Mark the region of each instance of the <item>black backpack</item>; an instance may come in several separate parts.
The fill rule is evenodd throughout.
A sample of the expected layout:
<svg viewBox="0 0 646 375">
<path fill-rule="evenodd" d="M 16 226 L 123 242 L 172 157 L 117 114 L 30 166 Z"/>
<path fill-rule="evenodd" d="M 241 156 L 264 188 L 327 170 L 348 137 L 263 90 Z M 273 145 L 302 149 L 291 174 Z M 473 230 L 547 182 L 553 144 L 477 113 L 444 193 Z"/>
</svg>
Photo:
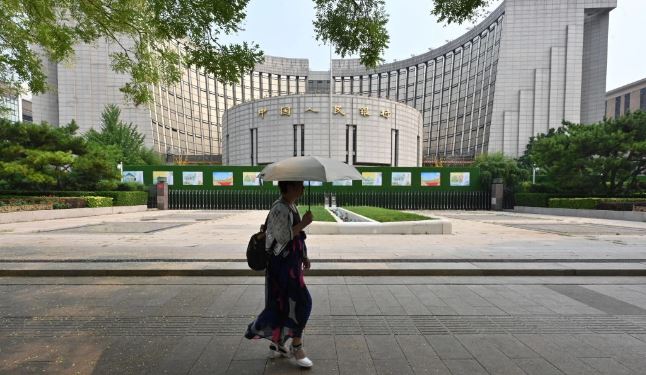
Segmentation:
<svg viewBox="0 0 646 375">
<path fill-rule="evenodd" d="M 247 246 L 246 255 L 248 266 L 253 270 L 258 271 L 262 271 L 266 269 L 267 264 L 269 257 L 265 247 L 266 232 L 269 213 L 264 225 L 261 227 L 261 231 L 252 235 Z M 275 246 L 276 241 L 275 240 L 271 247 Z"/>
</svg>

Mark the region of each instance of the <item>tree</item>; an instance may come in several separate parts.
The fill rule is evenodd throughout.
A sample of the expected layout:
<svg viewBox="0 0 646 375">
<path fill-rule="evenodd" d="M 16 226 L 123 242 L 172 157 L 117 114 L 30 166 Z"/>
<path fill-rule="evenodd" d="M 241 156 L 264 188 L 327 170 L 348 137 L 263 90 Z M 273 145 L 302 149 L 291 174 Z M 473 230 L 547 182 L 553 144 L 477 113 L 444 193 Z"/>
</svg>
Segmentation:
<svg viewBox="0 0 646 375">
<path fill-rule="evenodd" d="M 120 120 L 120 109 L 115 104 L 107 105 L 101 115 L 101 127 L 99 132 L 91 128 L 86 134 L 86 138 L 89 144 L 104 148 L 108 147 L 112 147 L 113 152 L 110 154 L 114 163 L 123 162 L 130 165 L 143 164 L 160 164 L 159 156 L 153 151 L 145 148 L 144 143 L 145 137 L 139 132 L 134 124 L 130 123 L 125 123 Z"/>
<path fill-rule="evenodd" d="M 542 134 L 531 139 L 526 152 L 526 159 L 541 168 L 562 192 L 591 195 L 603 195 L 610 196 L 628 194 L 639 191 L 639 175 L 646 173 L 646 112 L 637 111 L 615 119 L 607 119 L 599 123 L 588 125 L 564 122 L 562 127 L 550 130 L 547 134 Z"/>
<path fill-rule="evenodd" d="M 256 43 L 227 44 L 222 42 L 222 36 L 237 32 L 246 15 L 245 10 L 249 0 L 96 0 L 88 1 L 66 0 L 50 1 L 28 0 L 0 1 L 0 80 L 8 85 L 0 87 L 0 94 L 11 91 L 20 91 L 23 82 L 34 95 L 46 92 L 46 76 L 41 66 L 41 58 L 32 46 L 38 49 L 53 62 L 68 60 L 73 56 L 75 44 L 105 40 L 118 46 L 118 52 L 111 54 L 113 70 L 127 74 L 132 78 L 120 90 L 136 104 L 150 102 L 152 98 L 151 86 L 157 84 L 171 85 L 180 81 L 180 66 L 194 66 L 216 76 L 222 83 L 233 83 L 263 60 L 263 53 Z M 367 68 L 375 67 L 381 60 L 381 55 L 389 40 L 385 27 L 387 20 L 383 5 L 385 0 L 314 0 L 317 17 L 314 24 L 318 40 L 333 43 L 337 53 L 344 57 L 358 52 L 361 61 Z M 461 22 L 470 18 L 488 4 L 490 0 L 436 0 L 432 13 L 449 22 Z"/>
<path fill-rule="evenodd" d="M 39 124 L 21 123 L 0 119 L 0 188 L 5 189 L 28 190 L 37 190 L 83 188 L 95 186 L 97 181 L 104 180 L 113 180 L 119 178 L 116 164 L 107 162 L 106 151 L 98 151 L 89 147 L 83 138 L 75 134 L 79 127 L 73 122 L 63 127 L 53 127 L 45 123 Z M 83 179 L 83 168 L 91 158 L 99 159 L 102 163 L 95 163 L 85 169 L 93 174 L 87 178 Z"/>
<path fill-rule="evenodd" d="M 480 170 L 480 178 L 481 184 L 484 189 L 489 189 L 494 178 L 502 178 L 505 186 L 513 189 L 522 181 L 528 178 L 528 173 L 526 169 L 521 168 L 515 159 L 505 156 L 501 153 L 493 153 L 491 154 L 480 154 L 475 160 L 474 167 L 478 167 Z"/>
</svg>

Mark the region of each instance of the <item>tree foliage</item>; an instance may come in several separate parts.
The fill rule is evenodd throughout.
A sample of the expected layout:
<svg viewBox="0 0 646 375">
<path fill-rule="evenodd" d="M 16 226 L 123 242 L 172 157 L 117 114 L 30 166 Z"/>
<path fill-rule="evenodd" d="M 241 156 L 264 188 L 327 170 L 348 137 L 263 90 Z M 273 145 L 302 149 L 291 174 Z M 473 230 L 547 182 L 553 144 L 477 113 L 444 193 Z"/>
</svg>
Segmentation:
<svg viewBox="0 0 646 375">
<path fill-rule="evenodd" d="M 332 43 L 336 53 L 344 57 L 358 51 L 361 63 L 369 68 L 373 68 L 381 61 L 381 57 L 389 42 L 389 36 L 385 26 L 389 20 L 384 8 L 384 0 L 314 0 L 316 11 L 316 18 L 313 23 L 318 40 Z"/>
<path fill-rule="evenodd" d="M 480 154 L 475 160 L 474 167 L 478 167 L 480 170 L 480 180 L 483 188 L 488 190 L 494 178 L 502 178 L 505 186 L 512 188 L 516 187 L 519 183 L 528 177 L 528 171 L 520 167 L 518 163 L 515 159 L 505 156 L 501 153 L 494 153 L 490 154 Z"/>
<path fill-rule="evenodd" d="M 524 158 L 541 168 L 560 191 L 578 194 L 613 196 L 632 193 L 640 191 L 639 175 L 646 173 L 646 112 L 637 111 L 615 119 L 607 119 L 599 123 L 588 125 L 564 122 L 563 126 L 531 139 Z"/>
<path fill-rule="evenodd" d="M 0 80 L 7 84 L 0 87 L 0 94 L 19 91 L 23 82 L 34 95 L 47 91 L 46 76 L 41 66 L 41 52 L 55 64 L 73 58 L 75 44 L 106 41 L 118 48 L 111 56 L 113 71 L 127 74 L 131 79 L 120 89 L 135 105 L 152 101 L 151 86 L 157 84 L 173 85 L 181 79 L 181 66 L 193 66 L 213 75 L 224 84 L 237 82 L 242 73 L 251 71 L 255 65 L 263 60 L 263 53 L 256 43 L 224 43 L 222 37 L 239 31 L 246 16 L 245 9 L 250 0 L 89 0 L 85 1 L 69 0 L 48 1 L 36 0 L 2 0 L 0 6 Z M 313 0 L 317 15 L 314 24 L 317 40 L 333 43 L 337 53 L 343 56 L 358 53 L 361 61 L 367 68 L 375 67 L 381 60 L 381 56 L 390 41 L 385 25 L 388 19 L 383 0 Z M 488 4 L 490 0 L 434 0 L 433 14 L 449 22 L 462 22 L 472 17 Z"/>
<path fill-rule="evenodd" d="M 86 138 L 89 144 L 95 145 L 99 148 L 111 149 L 111 159 L 116 163 L 121 162 L 132 165 L 143 164 L 160 164 L 159 156 L 151 150 L 147 149 L 144 144 L 145 137 L 139 132 L 134 124 L 130 123 L 125 123 L 120 120 L 121 111 L 116 105 L 112 104 L 107 106 L 102 113 L 101 118 L 101 127 L 99 131 L 91 129 L 86 133 Z"/>
<path fill-rule="evenodd" d="M 79 127 L 74 122 L 62 127 L 55 127 L 45 124 L 36 124 L 12 122 L 0 118 L 0 188 L 24 190 L 71 189 L 75 188 L 86 189 L 94 189 L 100 181 L 117 180 L 119 176 L 115 164 L 110 161 L 108 151 L 89 147 L 83 138 L 75 134 Z"/>
</svg>

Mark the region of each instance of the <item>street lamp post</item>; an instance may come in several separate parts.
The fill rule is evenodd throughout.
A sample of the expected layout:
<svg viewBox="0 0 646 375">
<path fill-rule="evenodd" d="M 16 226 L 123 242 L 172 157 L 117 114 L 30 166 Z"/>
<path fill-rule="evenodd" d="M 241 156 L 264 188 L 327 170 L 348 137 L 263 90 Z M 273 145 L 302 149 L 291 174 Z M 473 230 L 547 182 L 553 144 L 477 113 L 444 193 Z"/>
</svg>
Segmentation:
<svg viewBox="0 0 646 375">
<path fill-rule="evenodd" d="M 540 168 L 535 166 L 535 164 L 532 169 L 532 184 L 535 184 L 536 172 L 536 171 L 540 170 Z"/>
</svg>

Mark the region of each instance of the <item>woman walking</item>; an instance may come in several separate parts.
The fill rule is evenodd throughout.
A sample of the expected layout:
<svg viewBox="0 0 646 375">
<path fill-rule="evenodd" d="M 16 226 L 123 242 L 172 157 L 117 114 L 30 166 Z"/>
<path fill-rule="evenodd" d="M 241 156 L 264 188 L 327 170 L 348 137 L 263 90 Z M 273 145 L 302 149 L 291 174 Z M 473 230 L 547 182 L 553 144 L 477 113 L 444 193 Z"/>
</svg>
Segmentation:
<svg viewBox="0 0 646 375">
<path fill-rule="evenodd" d="M 249 339 L 264 338 L 271 340 L 270 353 L 273 357 L 291 357 L 296 364 L 302 367 L 312 367 L 313 363 L 307 356 L 303 347 L 302 335 L 312 310 L 312 300 L 304 281 L 303 271 L 310 268 L 303 229 L 312 222 L 313 218 L 310 210 L 301 218 L 294 202 L 303 195 L 303 181 L 280 181 L 279 186 L 282 197 L 273 204 L 268 216 L 266 230 L 266 246 L 269 256 L 265 278 L 265 308 L 260 314 L 248 327 L 245 337 Z M 290 338 L 292 339 L 289 349 L 285 346 Z"/>
</svg>

